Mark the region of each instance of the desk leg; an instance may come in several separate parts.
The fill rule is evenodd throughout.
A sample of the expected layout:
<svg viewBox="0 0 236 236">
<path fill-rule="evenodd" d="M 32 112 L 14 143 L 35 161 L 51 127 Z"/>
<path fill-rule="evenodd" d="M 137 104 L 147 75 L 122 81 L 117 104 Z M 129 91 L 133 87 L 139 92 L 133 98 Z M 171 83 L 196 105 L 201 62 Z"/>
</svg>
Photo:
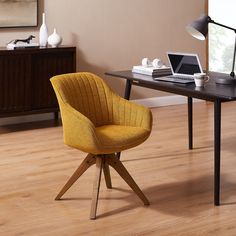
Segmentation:
<svg viewBox="0 0 236 236">
<path fill-rule="evenodd" d="M 188 128 L 189 144 L 189 149 L 192 149 L 193 147 L 193 134 L 192 119 L 192 98 L 190 97 L 188 97 Z"/>
<path fill-rule="evenodd" d="M 130 96 L 132 84 L 130 80 L 127 79 L 126 84 L 124 98 L 128 100 L 130 99 Z"/>
<path fill-rule="evenodd" d="M 214 105 L 214 204 L 217 206 L 221 205 L 220 204 L 220 162 L 221 142 L 221 101 L 219 100 L 215 100 Z"/>
<path fill-rule="evenodd" d="M 132 85 L 131 81 L 127 79 L 126 82 L 125 92 L 124 97 L 125 99 L 129 100 L 130 98 L 131 89 Z M 118 159 L 120 159 L 121 153 L 122 152 L 118 152 L 117 155 Z"/>
</svg>

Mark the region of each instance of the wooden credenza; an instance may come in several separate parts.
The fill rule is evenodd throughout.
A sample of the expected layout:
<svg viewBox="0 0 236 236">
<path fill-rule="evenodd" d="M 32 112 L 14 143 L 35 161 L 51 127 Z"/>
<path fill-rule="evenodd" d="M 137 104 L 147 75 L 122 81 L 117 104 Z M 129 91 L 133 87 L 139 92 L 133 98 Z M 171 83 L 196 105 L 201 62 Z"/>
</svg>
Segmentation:
<svg viewBox="0 0 236 236">
<path fill-rule="evenodd" d="M 58 48 L 28 48 L 24 49 L 8 50 L 4 48 L 0 48 L 0 117 L 14 116 L 50 112 L 54 112 L 56 119 L 58 114 L 58 105 L 56 97 L 49 79 L 55 75 L 66 73 L 75 72 L 76 70 L 76 47 L 60 47 Z"/>
</svg>

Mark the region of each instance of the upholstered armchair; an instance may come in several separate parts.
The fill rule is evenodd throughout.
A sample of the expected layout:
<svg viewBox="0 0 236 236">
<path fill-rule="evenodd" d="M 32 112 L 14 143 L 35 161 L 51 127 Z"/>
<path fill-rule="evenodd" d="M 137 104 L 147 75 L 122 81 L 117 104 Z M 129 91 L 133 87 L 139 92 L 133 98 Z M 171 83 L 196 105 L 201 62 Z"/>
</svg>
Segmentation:
<svg viewBox="0 0 236 236">
<path fill-rule="evenodd" d="M 123 99 L 112 91 L 101 78 L 91 73 L 83 72 L 85 73 L 75 73 L 60 75 L 51 78 L 51 82 L 55 91 L 58 101 L 61 113 L 64 137 L 64 142 L 69 146 L 80 150 L 89 154 L 84 160 L 65 185 L 55 199 L 59 200 L 62 196 L 72 185 L 91 165 L 96 164 L 96 172 L 94 184 L 90 216 L 91 220 L 96 218 L 97 204 L 102 170 L 103 170 L 107 188 L 112 188 L 109 166 L 113 167 L 134 191 L 146 206 L 150 203 L 121 162 L 117 154 L 122 151 L 136 146 L 142 143 L 149 137 L 152 126 L 152 115 L 149 109 L 145 107 Z"/>
</svg>

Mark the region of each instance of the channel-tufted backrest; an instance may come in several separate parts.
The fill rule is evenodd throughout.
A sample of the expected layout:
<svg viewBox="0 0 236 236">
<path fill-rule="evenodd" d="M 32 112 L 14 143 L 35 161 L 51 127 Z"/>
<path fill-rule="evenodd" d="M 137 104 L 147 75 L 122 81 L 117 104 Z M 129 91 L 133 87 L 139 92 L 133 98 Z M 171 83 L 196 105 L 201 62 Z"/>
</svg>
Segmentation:
<svg viewBox="0 0 236 236">
<path fill-rule="evenodd" d="M 150 112 L 146 107 L 136 104 L 124 99 L 112 91 L 100 77 L 88 72 L 81 72 L 79 73 L 75 73 L 59 75 L 52 78 L 51 80 L 58 99 L 61 111 L 63 114 L 63 107 L 68 104 L 85 116 L 93 123 L 95 127 L 112 124 L 115 125 L 120 125 L 141 127 L 147 130 L 151 130 L 152 122 L 146 122 L 149 120 Z"/>
<path fill-rule="evenodd" d="M 99 126 L 107 124 L 111 124 L 113 121 L 111 109 L 112 109 L 112 98 L 111 100 L 112 92 L 102 79 L 95 75 L 87 72 L 81 73 L 75 73 L 62 75 L 58 76 L 54 83 L 58 90 L 62 100 L 67 103 L 71 105 L 74 109 L 78 111 L 91 120 L 95 126 Z"/>
</svg>

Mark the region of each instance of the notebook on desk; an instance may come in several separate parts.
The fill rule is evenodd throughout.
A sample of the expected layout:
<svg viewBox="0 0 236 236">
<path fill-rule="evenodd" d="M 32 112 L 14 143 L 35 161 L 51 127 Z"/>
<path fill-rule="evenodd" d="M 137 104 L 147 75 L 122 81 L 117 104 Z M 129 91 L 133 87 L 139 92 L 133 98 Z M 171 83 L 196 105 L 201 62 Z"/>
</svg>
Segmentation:
<svg viewBox="0 0 236 236">
<path fill-rule="evenodd" d="M 193 77 L 194 73 L 203 73 L 203 71 L 197 54 L 178 53 L 174 52 L 168 52 L 167 55 L 171 69 L 172 73 L 170 76 L 154 78 L 154 80 L 172 82 L 185 84 L 194 82 L 194 78 Z"/>
</svg>

